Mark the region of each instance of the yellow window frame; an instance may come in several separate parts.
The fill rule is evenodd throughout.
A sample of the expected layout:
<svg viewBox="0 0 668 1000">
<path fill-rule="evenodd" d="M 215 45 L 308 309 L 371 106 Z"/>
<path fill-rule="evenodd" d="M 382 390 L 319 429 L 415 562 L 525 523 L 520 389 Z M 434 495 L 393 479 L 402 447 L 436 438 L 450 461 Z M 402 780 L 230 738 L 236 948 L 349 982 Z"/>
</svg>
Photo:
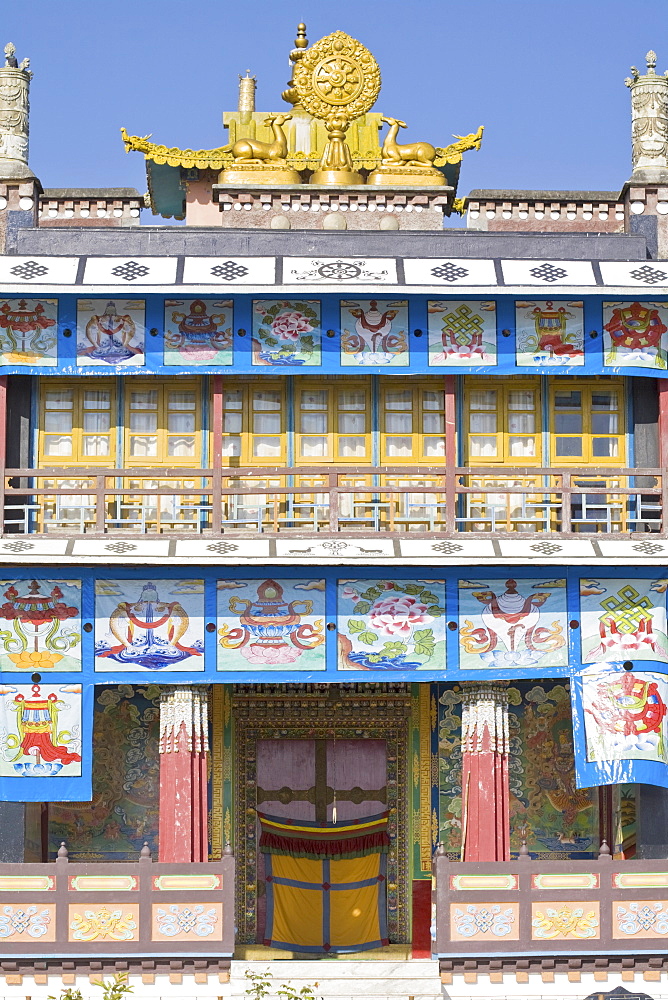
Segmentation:
<svg viewBox="0 0 668 1000">
<path fill-rule="evenodd" d="M 200 468 L 202 451 L 202 381 L 196 379 L 180 380 L 150 380 L 127 378 L 124 383 L 124 452 L 125 458 L 124 463 L 126 468 L 152 468 L 169 467 Z M 193 456 L 172 456 L 168 454 L 168 442 L 171 434 L 168 430 L 168 419 L 170 411 L 168 405 L 168 395 L 170 391 L 185 392 L 192 391 L 195 396 L 194 411 L 187 410 L 183 412 L 194 412 L 195 418 L 193 435 L 195 446 Z M 157 410 L 140 410 L 136 412 L 155 412 L 157 416 L 157 427 L 155 434 L 157 441 L 157 454 L 153 456 L 131 456 L 131 437 L 135 434 L 144 434 L 153 436 L 153 432 L 131 431 L 130 419 L 132 408 L 132 392 L 158 391 Z"/>
<path fill-rule="evenodd" d="M 98 378 L 56 379 L 49 377 L 41 377 L 38 384 L 39 414 L 37 455 L 38 453 L 38 468 L 74 466 L 85 467 L 91 466 L 114 467 L 116 460 L 117 414 L 116 380 L 112 378 Z M 109 407 L 110 425 L 107 434 L 109 441 L 109 454 L 102 456 L 85 456 L 83 446 L 86 435 L 84 428 L 84 393 L 92 391 L 109 391 L 110 397 Z M 72 454 L 68 456 L 47 455 L 44 450 L 47 439 L 63 432 L 46 432 L 47 396 L 48 391 L 66 391 L 72 393 Z"/>
<path fill-rule="evenodd" d="M 232 379 L 225 378 L 223 385 L 223 431 L 221 447 L 224 452 L 224 442 L 236 437 L 240 437 L 240 456 L 223 455 L 221 460 L 223 468 L 248 467 L 273 467 L 285 464 L 287 452 L 287 424 L 286 385 L 284 380 L 267 381 L 251 375 L 246 382 L 242 376 Z M 280 420 L 280 429 L 279 434 L 254 432 L 254 413 L 263 411 L 255 411 L 253 405 L 254 393 L 259 391 L 266 392 L 275 392 L 279 394 L 279 410 Z M 278 439 L 280 446 L 279 456 L 257 456 L 253 454 L 255 437 L 269 437 Z M 226 414 L 241 413 L 241 429 L 239 433 L 225 430 Z M 242 392 L 242 405 L 240 410 L 226 408 L 226 399 L 229 392 Z M 217 447 L 217 442 L 213 442 L 213 448 Z"/>
<path fill-rule="evenodd" d="M 565 467 L 579 467 L 588 465 L 604 467 L 613 466 L 625 467 L 627 463 L 626 422 L 626 384 L 624 379 L 605 378 L 599 379 L 591 379 L 560 377 L 549 382 L 549 444 L 551 465 Z M 582 433 L 558 433 L 555 429 L 555 419 L 556 415 L 555 396 L 557 391 L 580 391 L 581 397 Z M 617 392 L 619 402 L 616 411 L 598 411 L 601 412 L 615 412 L 618 416 L 618 430 L 614 433 L 595 432 L 593 428 L 593 395 L 597 392 L 604 392 L 608 390 Z M 557 437 L 582 437 L 582 456 L 556 456 Z M 600 438 L 609 439 L 614 438 L 618 440 L 618 453 L 617 457 L 597 456 L 593 454 L 593 441 Z"/>
<path fill-rule="evenodd" d="M 466 377 L 464 384 L 464 416 L 463 436 L 465 448 L 465 464 L 469 466 L 507 466 L 518 467 L 533 466 L 540 467 L 542 463 L 542 427 L 541 384 L 539 376 L 524 378 L 514 378 L 503 379 L 491 377 L 484 379 Z M 493 456 L 471 456 L 471 441 L 473 437 L 492 437 L 497 437 L 497 454 Z M 476 412 L 496 414 L 496 432 L 471 432 L 471 414 Z M 497 391 L 495 410 L 477 410 L 471 408 L 471 394 L 477 391 Z M 535 421 L 534 432 L 528 432 L 510 429 L 511 414 L 533 413 Z M 535 404 L 533 410 L 517 408 L 510 410 L 510 393 L 533 391 Z M 511 439 L 533 437 L 535 442 L 533 456 L 516 456 L 511 454 Z"/>
<path fill-rule="evenodd" d="M 381 378 L 379 398 L 380 450 L 382 463 L 412 465 L 445 460 L 445 386 L 442 378 L 435 377 L 430 379 L 412 380 L 405 381 L 393 378 Z M 410 432 L 402 433 L 387 430 L 388 416 L 393 414 L 410 412 L 412 416 L 412 427 Z M 388 438 L 408 436 L 411 440 L 411 454 L 407 456 L 389 456 L 388 451 Z M 404 409 L 388 409 L 387 402 L 388 392 L 407 391 L 411 393 L 411 405 Z M 426 416 L 439 414 L 442 430 L 433 432 L 424 430 Z M 443 439 L 443 453 L 436 455 L 426 455 L 426 445 L 428 441 Z M 437 408 L 425 407 L 425 392 L 441 393 L 441 403 Z"/>
<path fill-rule="evenodd" d="M 372 465 L 372 420 L 371 379 L 352 379 L 347 376 L 335 376 L 321 379 L 294 379 L 295 465 L 300 466 L 323 465 Z M 339 415 L 350 412 L 365 413 L 365 431 L 359 434 L 339 431 Z M 326 431 L 322 434 L 301 431 L 301 420 L 302 412 L 321 412 L 326 414 Z M 339 440 L 348 437 L 364 437 L 365 456 L 348 457 L 339 455 Z M 321 457 L 302 456 L 302 446 L 304 438 L 326 437 L 327 454 Z M 346 410 L 339 405 L 339 392 L 360 391 L 364 396 L 364 410 Z M 302 392 L 324 392 L 326 396 L 326 406 L 321 410 L 301 411 Z"/>
</svg>

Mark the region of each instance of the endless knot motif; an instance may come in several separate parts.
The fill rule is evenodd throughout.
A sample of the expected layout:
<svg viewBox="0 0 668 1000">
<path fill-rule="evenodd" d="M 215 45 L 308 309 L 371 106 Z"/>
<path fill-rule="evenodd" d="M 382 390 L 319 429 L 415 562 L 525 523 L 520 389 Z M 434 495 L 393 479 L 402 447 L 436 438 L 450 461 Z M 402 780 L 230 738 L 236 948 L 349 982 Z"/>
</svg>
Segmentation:
<svg viewBox="0 0 668 1000">
<path fill-rule="evenodd" d="M 33 905 L 24 910 L 12 906 L 4 905 L 0 917 L 0 939 L 5 939 L 17 935 L 27 934 L 34 939 L 38 939 L 47 933 L 51 917 L 48 909 L 44 909 L 38 912 L 37 906 Z"/>
<path fill-rule="evenodd" d="M 446 555 L 450 555 L 462 551 L 463 546 L 460 544 L 448 541 L 442 541 L 432 545 L 432 550 Z"/>
<path fill-rule="evenodd" d="M 481 934 L 491 933 L 497 937 L 507 936 L 511 931 L 511 924 L 515 922 L 515 915 L 511 907 L 502 910 L 500 905 L 496 904 L 488 907 L 469 904 L 465 910 L 455 908 L 453 914 L 453 923 L 458 933 L 466 938 L 471 938 Z"/>
<path fill-rule="evenodd" d="M 239 546 L 225 541 L 220 541 L 218 542 L 207 545 L 207 551 L 214 552 L 221 554 L 227 554 L 238 550 Z"/>
<path fill-rule="evenodd" d="M 10 274 L 21 278 L 25 280 L 30 280 L 35 277 L 41 277 L 47 274 L 49 270 L 48 267 L 35 261 L 30 260 L 14 267 L 10 269 Z"/>
<path fill-rule="evenodd" d="M 4 551 L 15 552 L 22 552 L 34 549 L 35 545 L 29 542 L 17 540 L 5 543 L 1 546 Z"/>
<path fill-rule="evenodd" d="M 468 346 L 472 343 L 474 338 L 480 340 L 484 332 L 484 325 L 482 317 L 465 304 L 461 304 L 456 310 L 446 313 L 443 317 L 443 329 L 448 331 L 454 338 L 456 344 L 460 346 Z"/>
<path fill-rule="evenodd" d="M 158 932 L 168 937 L 173 937 L 180 933 L 189 934 L 193 933 L 199 937 L 207 937 L 213 933 L 218 919 L 218 914 L 215 908 L 211 908 L 205 911 L 204 906 L 200 904 L 192 907 L 185 906 L 181 907 L 177 904 L 171 904 L 167 909 L 157 908 L 156 919 Z"/>
<path fill-rule="evenodd" d="M 654 268 L 649 265 L 644 265 L 641 267 L 637 268 L 630 272 L 630 275 L 634 280 L 641 281 L 646 284 L 653 285 L 665 280 L 668 278 L 668 273 L 664 271 Z"/>
<path fill-rule="evenodd" d="M 317 268 L 317 274 L 324 278 L 332 278 L 336 280 L 346 280 L 358 277 L 361 273 L 361 268 L 356 265 L 341 261 L 336 261 L 322 265 Z"/>
<path fill-rule="evenodd" d="M 115 267 L 110 271 L 113 276 L 122 278 L 127 281 L 132 281 L 138 278 L 143 277 L 149 274 L 150 268 L 133 260 L 130 260 L 123 264 Z"/>
<path fill-rule="evenodd" d="M 211 274 L 215 277 L 228 281 L 232 281 L 247 275 L 249 270 L 246 266 L 242 265 L 230 260 L 228 260 L 211 268 Z"/>
<path fill-rule="evenodd" d="M 658 554 L 666 550 L 665 549 L 664 545 L 647 541 L 631 546 L 634 551 L 650 556 Z"/>
<path fill-rule="evenodd" d="M 469 270 L 456 265 L 449 261 L 431 269 L 431 274 L 435 277 L 440 278 L 448 282 L 452 282 L 465 277 L 469 274 Z"/>
<path fill-rule="evenodd" d="M 637 902 L 629 903 L 627 908 L 618 904 L 616 915 L 618 927 L 624 934 L 633 935 L 639 932 L 645 932 L 654 929 L 657 934 L 664 935 L 668 932 L 668 912 L 664 910 L 661 902 L 658 901 L 650 904 L 642 904 Z"/>
<path fill-rule="evenodd" d="M 562 545 L 551 542 L 545 541 L 530 546 L 530 550 L 546 556 L 552 555 L 562 550 Z"/>
<path fill-rule="evenodd" d="M 104 547 L 106 551 L 113 552 L 120 555 L 137 550 L 137 545 L 123 541 L 118 541 L 107 545 Z"/>
<path fill-rule="evenodd" d="M 641 622 L 646 623 L 651 621 L 652 602 L 646 597 L 641 597 L 639 593 L 631 584 L 627 584 L 618 591 L 616 595 L 612 595 L 601 602 L 601 607 L 605 609 L 604 613 L 599 617 L 602 622 L 614 621 L 618 632 L 625 634 L 637 632 Z"/>
<path fill-rule="evenodd" d="M 568 273 L 565 269 L 553 265 L 547 262 L 538 267 L 532 268 L 529 273 L 535 278 L 539 279 L 546 282 L 551 283 L 566 277 Z"/>
</svg>

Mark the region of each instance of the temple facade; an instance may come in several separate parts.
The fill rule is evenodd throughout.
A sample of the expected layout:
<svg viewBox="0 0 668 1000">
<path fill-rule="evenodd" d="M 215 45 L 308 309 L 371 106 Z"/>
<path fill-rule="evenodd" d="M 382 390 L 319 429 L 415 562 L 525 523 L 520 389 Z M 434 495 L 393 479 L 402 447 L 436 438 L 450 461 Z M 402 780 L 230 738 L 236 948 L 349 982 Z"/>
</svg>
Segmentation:
<svg viewBox="0 0 668 1000">
<path fill-rule="evenodd" d="M 401 141 L 406 122 L 375 110 L 381 72 L 367 47 L 339 30 L 311 45 L 300 24 L 279 111 L 258 112 L 251 72 L 239 80 L 239 107 L 223 116 L 227 142 L 212 151 L 161 145 L 121 130 L 125 148 L 145 157 L 148 189 L 44 189 L 28 161 L 30 63 L 6 45 L 0 87 L 0 955 L 5 998 L 39 1000 L 119 974 L 145 997 L 243 997 L 246 970 L 265 969 L 320 996 L 541 997 L 666 994 L 668 923 L 668 275 L 668 76 L 657 74 L 655 53 L 631 75 L 632 173 L 618 191 L 458 191 L 462 164 L 484 141 L 479 122 L 452 142 Z M 462 215 L 462 229 L 442 228 L 451 213 Z"/>
</svg>

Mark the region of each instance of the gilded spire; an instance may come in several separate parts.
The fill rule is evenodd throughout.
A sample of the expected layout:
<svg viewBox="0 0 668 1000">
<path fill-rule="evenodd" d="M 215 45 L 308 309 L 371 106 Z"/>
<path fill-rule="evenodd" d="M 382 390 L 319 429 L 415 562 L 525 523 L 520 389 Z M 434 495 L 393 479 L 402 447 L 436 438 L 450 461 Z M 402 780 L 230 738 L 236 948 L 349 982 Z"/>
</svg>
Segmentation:
<svg viewBox="0 0 668 1000">
<path fill-rule="evenodd" d="M 281 95 L 286 102 L 292 104 L 295 109 L 301 110 L 302 107 L 299 96 L 294 86 L 294 72 L 295 66 L 303 57 L 304 51 L 308 46 L 308 40 L 306 36 L 306 25 L 302 22 L 297 27 L 297 35 L 295 41 L 295 47 L 290 53 L 289 58 L 292 70 L 291 78 L 288 84 L 288 88 Z"/>
</svg>

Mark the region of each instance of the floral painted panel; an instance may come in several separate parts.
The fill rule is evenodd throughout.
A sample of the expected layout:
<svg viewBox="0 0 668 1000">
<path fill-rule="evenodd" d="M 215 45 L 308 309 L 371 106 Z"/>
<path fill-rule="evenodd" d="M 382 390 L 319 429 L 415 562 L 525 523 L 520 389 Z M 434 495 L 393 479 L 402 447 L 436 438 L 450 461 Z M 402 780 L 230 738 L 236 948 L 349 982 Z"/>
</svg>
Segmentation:
<svg viewBox="0 0 668 1000">
<path fill-rule="evenodd" d="M 254 365 L 287 366 L 321 365 L 321 353 L 320 302 L 313 300 L 258 300 L 253 303 L 253 331 L 252 348 Z"/>
<path fill-rule="evenodd" d="M 144 350 L 145 338 L 145 300 L 118 299 L 80 299 L 77 303 L 77 365 L 83 366 L 108 364 L 112 366 L 142 366 L 145 362 Z"/>
<path fill-rule="evenodd" d="M 81 585 L 80 581 L 54 580 L 33 580 L 0 581 L 0 669 L 9 672 L 25 671 L 43 673 L 49 671 L 81 671 Z"/>
<path fill-rule="evenodd" d="M 461 366 L 492 365 L 497 364 L 497 336 L 496 303 L 492 301 L 448 300 L 433 300 L 428 302 L 428 332 L 429 366 L 457 365 Z"/>
<path fill-rule="evenodd" d="M 408 302 L 404 300 L 395 301 L 391 300 L 361 299 L 341 301 L 341 366 L 354 366 L 385 367 L 409 365 L 408 329 Z"/>
<path fill-rule="evenodd" d="M 579 366 L 584 365 L 584 313 L 582 301 L 562 301 L 540 300 L 540 301 L 516 301 L 516 336 L 517 366 L 522 367 Z"/>
<path fill-rule="evenodd" d="M 82 742 L 82 688 L 80 684 L 58 684 L 36 683 L 32 685 L 3 685 L 0 689 L 0 777 L 73 777 L 82 775 Z"/>
<path fill-rule="evenodd" d="M 233 358 L 233 300 L 170 299 L 165 301 L 164 330 L 164 365 L 185 365 L 191 366 L 214 365 L 231 365 Z"/>
<path fill-rule="evenodd" d="M 52 367 L 57 365 L 57 333 L 58 303 L 56 299 L 11 298 L 0 300 L 0 364 L 16 366 L 47 366 Z"/>
<path fill-rule="evenodd" d="M 338 618 L 339 670 L 417 670 L 425 668 L 446 670 L 445 630 L 445 581 L 423 580 L 374 581 L 343 580 L 338 583 Z"/>
<path fill-rule="evenodd" d="M 460 653 L 460 669 L 530 667 L 542 663 L 551 667 L 566 666 L 568 662 L 566 593 L 566 581 L 562 579 L 543 580 L 523 579 L 519 581 L 495 578 L 483 580 L 459 579 Z"/>
<path fill-rule="evenodd" d="M 135 671 L 166 671 L 178 667 L 179 671 L 200 671 L 204 669 L 204 584 L 202 580 L 167 579 L 148 582 L 137 580 L 95 580 L 95 670 L 104 672 Z"/>
<path fill-rule="evenodd" d="M 586 578 L 580 580 L 581 631 L 582 661 L 586 664 L 618 660 L 655 660 L 668 663 L 668 642 L 666 616 L 666 595 L 668 580 Z"/>
<path fill-rule="evenodd" d="M 218 580 L 218 671 L 248 670 L 265 671 L 286 669 L 314 671 L 325 670 L 325 580 L 281 580 Z"/>
<path fill-rule="evenodd" d="M 666 369 L 668 362 L 668 304 L 664 302 L 636 301 L 632 302 L 603 302 L 604 332 L 604 362 L 606 366 L 617 367 L 641 367 L 653 369 Z"/>
</svg>

